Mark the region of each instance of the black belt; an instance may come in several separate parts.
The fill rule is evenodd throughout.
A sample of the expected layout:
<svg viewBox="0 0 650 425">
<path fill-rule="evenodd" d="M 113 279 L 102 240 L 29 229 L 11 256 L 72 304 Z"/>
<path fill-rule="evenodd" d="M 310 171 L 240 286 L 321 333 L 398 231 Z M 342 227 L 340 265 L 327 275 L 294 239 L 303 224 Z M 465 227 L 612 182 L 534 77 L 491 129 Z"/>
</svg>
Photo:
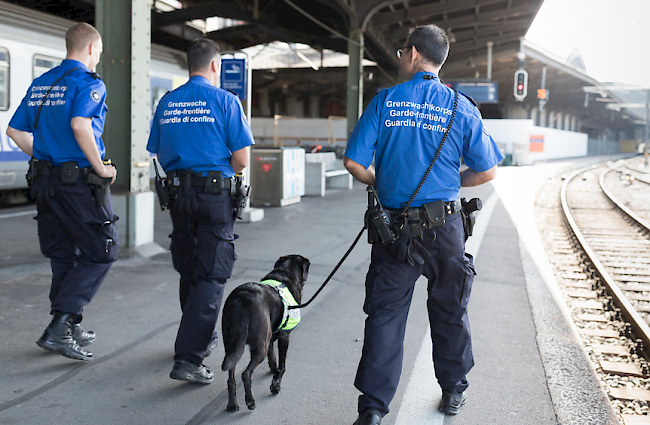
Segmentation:
<svg viewBox="0 0 650 425">
<path fill-rule="evenodd" d="M 49 171 L 49 175 L 54 176 L 61 177 L 62 169 L 62 167 L 51 167 L 47 168 Z M 81 179 L 88 175 L 91 172 L 92 168 L 90 167 L 86 167 L 82 168 L 79 168 L 79 178 Z M 43 168 L 37 168 L 37 171 L 41 172 L 39 171 Z"/>
<path fill-rule="evenodd" d="M 462 211 L 462 206 L 461 202 L 458 198 L 457 200 L 444 202 L 445 206 L 445 210 L 447 215 L 451 215 L 458 212 Z M 414 216 L 420 215 L 421 217 L 425 217 L 425 211 L 423 207 L 413 207 L 406 210 L 409 216 Z M 400 209 L 396 209 L 388 208 L 389 211 L 394 214 L 400 213 L 404 210 Z"/>
<path fill-rule="evenodd" d="M 419 221 L 420 223 L 424 223 L 428 228 L 429 224 L 429 218 L 424 207 L 412 207 L 407 210 L 407 218 L 411 223 Z M 462 205 L 459 199 L 454 201 L 444 202 L 445 208 L 445 215 L 451 215 L 460 212 L 462 209 Z M 403 209 L 393 209 L 387 208 L 393 217 L 397 216 L 397 215 L 402 213 Z"/>
<path fill-rule="evenodd" d="M 191 186 L 198 187 L 204 187 L 207 180 L 207 176 L 194 176 L 190 178 L 191 180 Z M 180 184 L 179 180 L 177 180 L 175 185 L 175 179 L 182 179 L 179 177 L 168 177 L 167 180 L 168 187 L 179 186 Z M 231 189 L 233 182 L 232 184 L 233 178 L 223 178 L 223 188 L 229 190 Z"/>
</svg>

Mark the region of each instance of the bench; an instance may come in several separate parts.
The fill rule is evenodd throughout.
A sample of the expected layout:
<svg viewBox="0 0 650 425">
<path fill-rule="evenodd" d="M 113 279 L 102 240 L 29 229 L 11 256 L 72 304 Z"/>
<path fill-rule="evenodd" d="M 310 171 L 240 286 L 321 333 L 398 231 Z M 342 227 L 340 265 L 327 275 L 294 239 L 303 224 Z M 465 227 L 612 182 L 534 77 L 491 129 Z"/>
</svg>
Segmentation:
<svg viewBox="0 0 650 425">
<path fill-rule="evenodd" d="M 309 153 L 305 154 L 305 195 L 320 196 L 325 196 L 325 188 L 346 189 L 352 190 L 353 178 L 343 166 L 342 160 L 336 158 L 335 152 L 319 152 L 317 153 Z"/>
</svg>

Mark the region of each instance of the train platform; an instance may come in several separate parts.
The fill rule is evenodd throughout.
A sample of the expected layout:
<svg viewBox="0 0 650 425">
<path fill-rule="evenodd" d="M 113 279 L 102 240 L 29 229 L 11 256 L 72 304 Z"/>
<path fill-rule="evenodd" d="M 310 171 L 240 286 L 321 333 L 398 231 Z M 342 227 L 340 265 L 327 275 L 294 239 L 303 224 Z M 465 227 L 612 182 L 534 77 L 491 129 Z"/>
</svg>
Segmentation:
<svg viewBox="0 0 650 425">
<path fill-rule="evenodd" d="M 370 258 L 370 248 L 364 237 L 335 276 L 311 305 L 303 309 L 301 325 L 292 334 L 281 392 L 276 396 L 269 392 L 271 375 L 265 361 L 252 376 L 257 408 L 249 412 L 243 402 L 243 386 L 238 379 L 240 412 L 227 413 L 227 373 L 220 371 L 223 354 L 222 344 L 204 362 L 215 374 L 214 383 L 203 387 L 169 379 L 173 360 L 173 346 L 180 317 L 177 276 L 168 251 L 171 223 L 167 212 L 155 212 L 155 242 L 165 250 L 153 256 L 121 255 L 84 315 L 84 329 L 96 331 L 97 341 L 90 347 L 95 358 L 87 364 L 41 350 L 35 343 L 49 321 L 49 262 L 39 253 L 33 205 L 0 211 L 0 364 L 0 424 L 213 424 L 264 425 L 351 424 L 356 419 L 357 393 L 353 381 L 362 346 L 364 321 L 364 281 Z M 522 167 L 502 167 L 493 183 L 461 191 L 463 197 L 481 197 L 484 207 L 478 215 L 474 236 L 468 241 L 467 251 L 475 255 L 476 274 L 469 309 L 476 365 L 469 374 L 468 401 L 457 416 L 445 416 L 436 410 L 442 395 L 433 375 L 425 298 L 426 282 L 422 277 L 416 286 L 405 339 L 404 369 L 398 392 L 382 425 L 525 424 L 611 424 L 619 423 L 590 365 L 563 305 L 538 234 L 533 210 L 536 194 L 547 179 L 572 169 L 608 159 L 598 156 Z M 264 221 L 236 225 L 238 261 L 226 292 L 245 282 L 257 281 L 270 271 L 278 256 L 297 253 L 312 261 L 304 296 L 306 300 L 315 292 L 361 230 L 366 203 L 365 186 L 355 183 L 353 190 L 328 190 L 326 197 L 304 197 L 300 203 L 282 208 L 266 208 Z M 247 353 L 238 365 L 238 374 L 247 364 Z"/>
</svg>

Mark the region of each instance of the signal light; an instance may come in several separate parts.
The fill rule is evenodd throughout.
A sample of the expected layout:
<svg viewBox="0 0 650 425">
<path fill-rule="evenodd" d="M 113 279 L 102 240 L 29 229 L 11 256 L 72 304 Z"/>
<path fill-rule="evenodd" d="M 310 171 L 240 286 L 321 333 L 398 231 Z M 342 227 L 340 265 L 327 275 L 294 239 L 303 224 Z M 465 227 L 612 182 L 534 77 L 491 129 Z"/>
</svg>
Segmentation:
<svg viewBox="0 0 650 425">
<path fill-rule="evenodd" d="M 514 96 L 517 100 L 522 101 L 524 100 L 527 94 L 527 86 L 528 74 L 526 70 L 520 69 L 515 72 L 514 85 Z"/>
</svg>

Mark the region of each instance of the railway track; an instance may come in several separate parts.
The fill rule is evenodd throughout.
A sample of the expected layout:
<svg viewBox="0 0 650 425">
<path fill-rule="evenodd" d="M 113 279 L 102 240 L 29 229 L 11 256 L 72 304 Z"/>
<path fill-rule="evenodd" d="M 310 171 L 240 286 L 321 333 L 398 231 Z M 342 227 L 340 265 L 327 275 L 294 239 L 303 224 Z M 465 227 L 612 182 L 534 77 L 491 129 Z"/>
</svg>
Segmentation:
<svg viewBox="0 0 650 425">
<path fill-rule="evenodd" d="M 650 357 L 650 243 L 650 229 L 646 220 L 632 208 L 645 205 L 640 199 L 647 197 L 650 208 L 650 185 L 638 184 L 626 177 L 629 173 L 622 162 L 579 170 L 563 179 L 554 179 L 542 190 L 537 201 L 538 225 L 553 269 L 579 333 L 601 382 L 622 422 L 626 424 L 650 424 L 650 369 L 648 361 Z"/>
</svg>

